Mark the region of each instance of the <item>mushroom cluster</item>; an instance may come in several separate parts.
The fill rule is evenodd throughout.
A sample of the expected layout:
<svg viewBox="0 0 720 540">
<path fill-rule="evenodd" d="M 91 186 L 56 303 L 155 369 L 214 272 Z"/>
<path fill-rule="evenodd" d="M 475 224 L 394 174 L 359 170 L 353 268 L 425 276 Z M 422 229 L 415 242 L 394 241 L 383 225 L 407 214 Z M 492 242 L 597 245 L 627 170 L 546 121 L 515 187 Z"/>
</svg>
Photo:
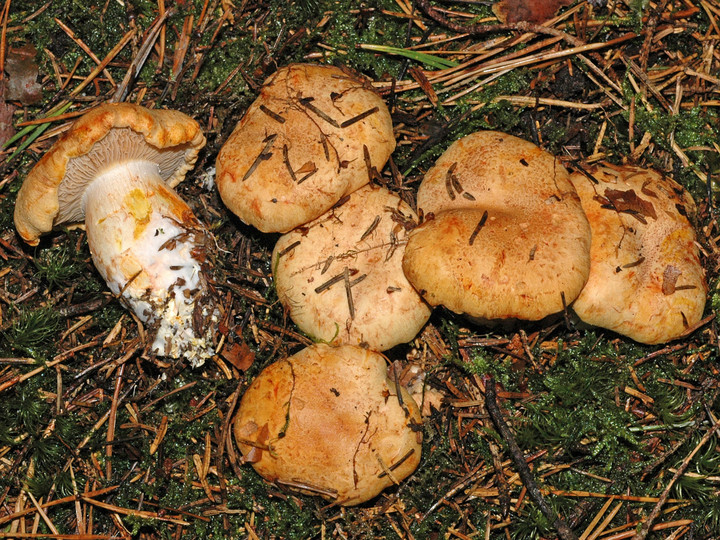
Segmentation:
<svg viewBox="0 0 720 540">
<path fill-rule="evenodd" d="M 425 217 L 424 223 L 412 231 L 404 254 L 403 267 L 409 280 L 431 305 L 443 305 L 453 311 L 481 320 L 508 319 L 538 320 L 561 310 L 576 298 L 587 280 L 590 267 L 590 228 L 568 173 L 555 157 L 531 143 L 503 133 L 482 130 L 454 142 L 426 174 L 418 190 L 417 202 Z"/>
<path fill-rule="evenodd" d="M 363 77 L 335 67 L 296 63 L 272 74 L 218 155 L 216 183 L 225 205 L 243 221 L 265 232 L 283 232 L 272 254 L 274 280 L 279 299 L 300 330 L 323 342 L 264 369 L 244 394 L 235 422 L 235 437 L 244 456 L 265 479 L 305 493 L 319 494 L 341 506 L 364 502 L 413 472 L 420 460 L 421 417 L 413 398 L 401 385 L 388 380 L 384 357 L 376 352 L 412 340 L 430 316 L 430 309 L 407 280 L 402 269 L 402 258 L 409 231 L 418 224 L 415 212 L 393 192 L 371 184 L 396 146 L 388 108 Z"/>
<path fill-rule="evenodd" d="M 655 342 L 671 339 L 700 319 L 705 288 L 689 221 L 664 215 L 675 209 L 691 213 L 693 201 L 669 182 L 634 179 L 636 189 L 655 199 L 646 229 L 627 225 L 621 203 L 610 190 L 628 190 L 626 174 L 615 171 L 612 188 L 580 186 L 555 156 L 526 141 L 493 130 L 474 133 L 453 143 L 426 174 L 416 196 L 421 219 L 396 195 L 371 183 L 395 145 L 386 107 L 361 80 L 335 68 L 294 64 L 273 74 L 218 156 L 218 187 L 226 205 L 244 221 L 264 231 L 284 232 L 273 251 L 272 268 L 278 298 L 300 330 L 323 342 L 266 368 L 244 394 L 235 423 L 235 437 L 245 457 L 265 479 L 347 505 L 361 503 L 413 471 L 419 459 L 419 414 L 411 397 L 396 383 L 394 401 L 381 357 L 374 353 L 411 340 L 428 319 L 431 306 L 441 305 L 480 322 L 511 319 L 538 320 L 574 307 L 583 320 L 618 331 L 640 341 Z M 632 305 L 644 304 L 662 331 L 652 338 L 628 329 L 640 325 L 637 310 L 620 302 L 601 302 L 612 311 L 622 312 L 622 324 L 591 316 L 597 287 L 613 296 L 613 281 L 602 272 L 608 267 L 627 269 L 647 259 L 655 290 L 661 274 L 663 295 L 679 294 L 670 302 L 635 300 Z M 638 255 L 631 264 L 604 219 L 620 220 L 622 235 L 632 234 L 624 246 L 639 242 L 649 254 L 661 238 L 659 251 L 682 250 L 686 254 L 651 262 L 648 255 Z M 617 244 L 614 258 L 600 249 Z M 387 440 L 395 440 L 391 450 L 380 450 Z M 380 419 L 380 409 L 396 417 Z M 598 200 L 603 211 L 592 208 Z"/>
<path fill-rule="evenodd" d="M 702 318 L 707 289 L 690 218 L 696 207 L 690 195 L 676 183 L 655 171 L 628 166 L 598 165 L 570 175 L 555 157 L 530 143 L 502 133 L 487 131 L 474 133 L 453 143 L 426 174 L 416 196 L 419 210 L 425 215 L 425 222 L 411 232 L 402 265 L 409 280 L 431 305 L 441 305 L 480 321 L 511 318 L 537 320 L 570 307 L 583 322 L 612 330 L 642 343 L 655 344 L 676 339 L 696 326 Z"/>
<path fill-rule="evenodd" d="M 82 116 L 51 148 L 28 174 L 18 194 L 14 215 L 17 231 L 27 243 L 37 246 L 40 236 L 61 225 L 84 223 L 93 261 L 112 292 L 121 298 L 142 322 L 146 323 L 155 335 L 152 349 L 157 355 L 175 358 L 185 357 L 194 365 L 201 364 L 214 353 L 213 342 L 218 313 L 215 297 L 206 278 L 205 262 L 208 254 L 208 235 L 188 206 L 173 189 L 193 166 L 206 140 L 197 122 L 180 112 L 168 110 L 150 110 L 133 104 L 119 103 L 102 105 Z"/>
<path fill-rule="evenodd" d="M 272 74 L 217 156 L 217 185 L 224 204 L 242 220 L 264 232 L 282 232 L 271 257 L 278 298 L 300 330 L 321 342 L 265 368 L 244 393 L 234 424 L 235 437 L 245 460 L 270 481 L 344 505 L 360 504 L 411 474 L 419 464 L 422 438 L 421 414 L 410 393 L 388 375 L 383 351 L 412 340 L 428 320 L 432 306 L 441 305 L 480 322 L 511 319 L 538 320 L 571 308 L 585 323 L 607 328 L 643 343 L 660 343 L 682 336 L 700 323 L 707 289 L 690 220 L 696 208 L 690 196 L 677 184 L 655 171 L 601 164 L 570 175 L 556 157 L 529 142 L 496 131 L 479 131 L 454 142 L 426 174 L 417 192 L 418 214 L 396 194 L 374 184 L 395 146 L 390 112 L 365 78 L 336 67 L 296 63 Z M 129 103 L 100 106 L 79 119 L 29 173 L 18 195 L 14 218 L 18 232 L 31 246 L 57 225 L 84 223 L 94 263 L 110 288 L 154 332 L 153 351 L 159 355 L 186 358 L 195 366 L 213 354 L 219 308 L 206 274 L 209 235 L 173 189 L 194 164 L 205 139 L 197 123 L 178 111 L 152 111 Z"/>
</svg>

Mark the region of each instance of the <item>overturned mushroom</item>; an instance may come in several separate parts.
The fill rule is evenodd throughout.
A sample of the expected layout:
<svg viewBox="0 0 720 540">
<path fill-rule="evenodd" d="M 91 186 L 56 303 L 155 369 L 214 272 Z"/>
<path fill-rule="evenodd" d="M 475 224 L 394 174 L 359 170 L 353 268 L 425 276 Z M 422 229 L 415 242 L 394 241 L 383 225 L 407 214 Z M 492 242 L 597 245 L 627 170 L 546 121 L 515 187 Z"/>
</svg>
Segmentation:
<svg viewBox="0 0 720 540">
<path fill-rule="evenodd" d="M 375 350 L 385 350 L 398 344 L 412 340 L 430 316 L 430 309 L 407 280 L 402 269 L 402 258 L 409 230 L 416 225 L 416 214 L 396 195 L 384 188 L 368 185 L 349 196 L 341 206 L 333 209 L 316 220 L 281 237 L 273 253 L 273 273 L 278 297 L 300 329 L 317 339 L 332 343 L 364 344 Z"/>
<path fill-rule="evenodd" d="M 589 280 L 573 305 L 574 312 L 586 323 L 610 329 L 640 342 L 651 344 L 662 343 L 678 337 L 702 319 L 707 287 L 699 259 L 695 232 L 688 218 L 695 213 L 695 204 L 690 195 L 677 183 L 656 171 L 635 167 L 604 164 L 571 175 L 592 229 L 591 264 Z"/>
<path fill-rule="evenodd" d="M 240 219 L 264 232 L 285 232 L 319 217 L 343 197 L 364 185 L 383 167 L 395 146 L 391 118 L 386 105 L 370 86 L 369 81 L 340 68 L 308 64 L 295 64 L 279 70 L 267 80 L 260 93 L 221 150 L 217 160 L 217 185 L 223 201 Z"/>
<path fill-rule="evenodd" d="M 152 349 L 159 355 L 177 358 L 185 356 L 194 364 L 199 364 L 213 352 L 212 336 L 217 316 L 214 300 L 205 277 L 206 233 L 187 205 L 173 190 L 193 165 L 206 140 L 197 123 L 178 111 L 150 110 L 133 104 L 103 104 L 77 120 L 30 171 L 18 194 L 14 215 L 17 230 L 26 242 L 37 246 L 39 236 L 60 225 L 84 222 L 94 263 L 114 294 L 119 295 L 143 322 L 156 332 Z"/>
<path fill-rule="evenodd" d="M 431 305 L 441 304 L 453 311 L 483 320 L 514 318 L 528 320 L 538 320 L 560 311 L 578 295 L 587 278 L 589 269 L 590 229 L 566 170 L 555 157 L 533 144 L 506 134 L 487 131 L 474 133 L 454 142 L 427 173 L 418 191 L 418 208 L 424 212 L 425 222 L 412 231 L 404 254 L 403 267 L 409 280 Z"/>
<path fill-rule="evenodd" d="M 377 353 L 353 346 L 332 347 L 320 343 L 265 368 L 244 394 L 234 424 L 235 438 L 245 458 L 267 480 L 303 492 L 322 496 L 341 505 L 355 505 L 374 497 L 385 488 L 401 481 L 414 471 L 420 461 L 422 432 L 420 415 L 417 406 L 405 389 L 388 378 L 384 357 Z"/>
</svg>

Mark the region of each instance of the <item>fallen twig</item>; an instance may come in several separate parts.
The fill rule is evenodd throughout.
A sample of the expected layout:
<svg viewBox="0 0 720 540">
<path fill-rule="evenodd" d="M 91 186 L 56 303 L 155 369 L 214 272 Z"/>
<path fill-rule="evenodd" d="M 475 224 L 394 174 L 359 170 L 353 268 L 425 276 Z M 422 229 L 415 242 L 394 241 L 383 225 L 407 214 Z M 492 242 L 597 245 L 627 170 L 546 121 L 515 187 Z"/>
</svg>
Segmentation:
<svg viewBox="0 0 720 540">
<path fill-rule="evenodd" d="M 686 457 L 671 479 L 666 487 L 663 491 L 656 505 L 643 523 L 639 531 L 633 536 L 631 540 L 644 540 L 649 533 L 655 520 L 659 515 L 663 506 L 668 498 L 671 489 L 674 484 L 684 473 L 695 455 L 715 433 L 720 427 L 720 423 L 715 423 L 704 435 L 696 447 Z"/>
<path fill-rule="evenodd" d="M 554 511 L 546 502 L 521 451 L 516 442 L 514 436 L 505 422 L 497 402 L 496 385 L 494 378 L 490 376 L 485 385 L 486 408 L 493 422 L 508 446 L 513 461 L 517 469 L 521 479 L 530 496 L 540 509 L 544 516 L 552 523 L 562 540 L 578 540 L 576 536 L 565 522 Z"/>
</svg>

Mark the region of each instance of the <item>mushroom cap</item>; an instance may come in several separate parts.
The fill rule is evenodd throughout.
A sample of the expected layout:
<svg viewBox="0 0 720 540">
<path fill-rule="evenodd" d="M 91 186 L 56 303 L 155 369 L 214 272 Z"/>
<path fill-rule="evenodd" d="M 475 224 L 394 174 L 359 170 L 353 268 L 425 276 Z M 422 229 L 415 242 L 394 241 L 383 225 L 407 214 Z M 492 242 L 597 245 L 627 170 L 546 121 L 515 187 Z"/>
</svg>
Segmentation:
<svg viewBox="0 0 720 540">
<path fill-rule="evenodd" d="M 441 304 L 453 311 L 486 320 L 515 318 L 527 320 L 538 320 L 562 310 L 580 293 L 589 273 L 590 228 L 566 169 L 552 155 L 529 142 L 503 133 L 484 131 L 469 135 L 453 143 L 426 174 L 418 191 L 418 207 L 424 212 L 425 222 L 411 232 L 402 265 L 408 279 L 431 305 Z"/>
<path fill-rule="evenodd" d="M 334 344 L 362 344 L 376 350 L 384 350 L 412 340 L 430 316 L 431 310 L 407 280 L 402 269 L 402 257 L 409 230 L 418 222 L 415 212 L 395 194 L 384 188 L 367 185 L 349 196 L 345 202 L 307 225 L 282 236 L 276 245 L 273 255 L 275 284 L 279 299 L 300 329 L 317 339 Z"/>
<path fill-rule="evenodd" d="M 407 391 L 388 378 L 385 360 L 380 354 L 354 346 L 333 347 L 322 344 L 316 344 L 265 368 L 249 387 L 242 398 L 234 425 L 236 441 L 245 458 L 268 481 L 286 485 L 307 493 L 318 494 L 341 505 L 355 505 L 374 497 L 385 488 L 409 476 L 419 464 L 421 452 L 421 418 L 416 404 Z M 396 396 L 399 387 L 402 401 Z"/>
<path fill-rule="evenodd" d="M 656 171 L 637 167 L 604 164 L 585 169 L 590 178 L 579 171 L 571 175 L 592 229 L 591 266 L 589 280 L 572 307 L 583 322 L 609 329 L 643 343 L 652 344 L 662 343 L 678 337 L 701 320 L 706 299 L 707 287 L 696 244 L 696 234 L 688 218 L 695 214 L 696 208 L 691 196 L 676 182 Z"/>
<path fill-rule="evenodd" d="M 151 160 L 157 162 L 162 179 L 172 187 L 176 186 L 194 164 L 198 153 L 205 143 L 205 138 L 197 122 L 185 114 L 171 110 L 152 110 L 130 103 L 103 104 L 80 117 L 46 153 L 28 174 L 18 194 L 14 215 L 16 227 L 22 238 L 31 245 L 37 245 L 39 236 L 50 231 L 55 225 L 82 221 L 84 217 L 83 202 L 83 190 L 97 175 L 117 162 L 135 160 Z"/>
<path fill-rule="evenodd" d="M 341 198 L 368 183 L 370 177 L 369 166 L 381 170 L 395 147 L 391 117 L 385 103 L 371 88 L 368 80 L 341 68 L 309 64 L 294 64 L 279 70 L 266 81 L 256 101 L 252 104 L 219 153 L 216 182 L 223 201 L 240 219 L 264 232 L 286 232 L 318 217 L 332 207 Z"/>
</svg>

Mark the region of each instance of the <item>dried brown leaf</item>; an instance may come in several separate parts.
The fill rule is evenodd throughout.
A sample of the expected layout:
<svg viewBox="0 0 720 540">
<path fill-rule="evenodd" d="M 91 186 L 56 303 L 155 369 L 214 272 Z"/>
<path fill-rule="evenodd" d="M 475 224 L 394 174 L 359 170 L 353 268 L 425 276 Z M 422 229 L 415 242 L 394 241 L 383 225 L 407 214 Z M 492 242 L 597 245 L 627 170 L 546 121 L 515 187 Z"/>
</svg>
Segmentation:
<svg viewBox="0 0 720 540">
<path fill-rule="evenodd" d="M 612 204 L 618 212 L 625 212 L 637 214 L 655 219 L 658 218 L 652 203 L 639 197 L 633 189 L 623 190 L 605 189 L 605 196 Z"/>
<path fill-rule="evenodd" d="M 10 101 L 18 101 L 25 105 L 33 104 L 38 102 L 42 99 L 41 86 L 37 81 L 39 74 L 38 66 L 35 61 L 36 51 L 34 47 L 29 45 L 18 48 L 12 48 L 8 53 L 5 62 L 5 71 L 7 75 L 5 79 L 5 100 Z"/>
<path fill-rule="evenodd" d="M 295 171 L 296 174 L 304 174 L 308 173 L 313 172 L 317 169 L 315 163 L 312 161 L 308 161 Z"/>
<path fill-rule="evenodd" d="M 682 273 L 678 268 L 672 265 L 667 265 L 663 273 L 662 291 L 664 295 L 669 295 L 674 293 L 676 289 L 676 284 L 679 277 Z"/>
<path fill-rule="evenodd" d="M 230 362 L 233 366 L 242 371 L 246 371 L 253 365 L 255 358 L 255 354 L 246 343 L 241 342 L 239 343 L 226 343 L 223 348 L 221 355 L 226 361 Z"/>
<path fill-rule="evenodd" d="M 1 97 L 0 99 L 0 146 L 3 146 L 16 132 L 13 125 L 13 115 L 16 107 L 11 104 L 6 103 Z"/>
<path fill-rule="evenodd" d="M 522 21 L 539 24 L 551 19 L 560 8 L 572 4 L 574 0 L 502 0 L 492 5 L 492 9 L 495 14 L 502 23 L 514 23 Z"/>
</svg>

